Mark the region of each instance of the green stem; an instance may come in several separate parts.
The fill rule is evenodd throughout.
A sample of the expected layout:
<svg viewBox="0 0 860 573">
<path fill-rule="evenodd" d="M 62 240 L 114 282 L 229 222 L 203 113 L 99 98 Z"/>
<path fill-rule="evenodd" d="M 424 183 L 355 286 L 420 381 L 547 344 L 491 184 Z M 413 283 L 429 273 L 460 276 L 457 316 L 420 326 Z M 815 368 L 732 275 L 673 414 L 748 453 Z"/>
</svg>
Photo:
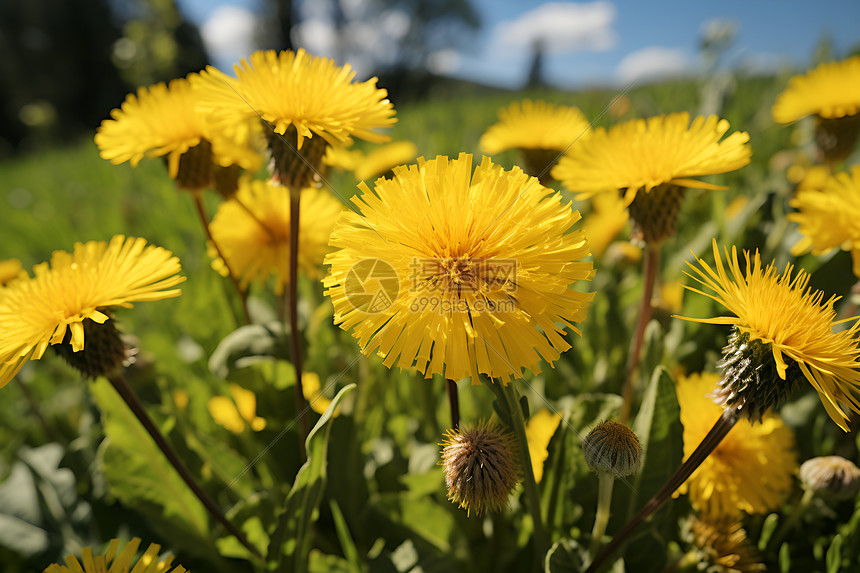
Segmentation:
<svg viewBox="0 0 860 573">
<path fill-rule="evenodd" d="M 451 428 L 455 430 L 459 428 L 460 422 L 459 405 L 457 383 L 451 379 L 446 379 L 446 385 L 451 415 Z"/>
<path fill-rule="evenodd" d="M 714 450 L 737 422 L 739 414 L 738 410 L 728 407 L 721 415 L 697 447 L 687 459 L 634 517 L 630 519 L 614 537 L 610 543 L 597 555 L 587 569 L 585 573 L 596 573 L 618 548 L 625 543 L 632 533 L 666 501 L 690 476 Z"/>
<path fill-rule="evenodd" d="M 615 479 L 611 473 L 607 472 L 599 472 L 598 502 L 589 553 L 591 560 L 595 557 L 602 543 L 602 539 L 607 527 L 611 510 L 611 504 L 613 487 Z"/>
<path fill-rule="evenodd" d="M 505 408 L 510 415 L 513 432 L 516 438 L 522 467 L 523 481 L 529 511 L 532 518 L 534 531 L 533 535 L 535 551 L 538 562 L 543 563 L 543 557 L 549 549 L 548 537 L 544 529 L 541 515 L 540 500 L 531 462 L 527 440 L 525 419 L 519 402 L 517 390 L 513 384 L 504 384 L 500 382 L 493 382 L 489 385 L 499 401 Z"/>
<path fill-rule="evenodd" d="M 768 544 L 769 549 L 777 551 L 785 538 L 792 530 L 811 504 L 815 496 L 815 492 L 811 489 L 806 489 L 797 506 L 793 510 L 790 516 L 779 528 L 775 533 Z"/>
<path fill-rule="evenodd" d="M 247 292 L 242 288 L 227 259 L 223 254 L 218 244 L 212 236 L 207 215 L 203 204 L 201 191 L 192 193 L 197 214 L 208 240 L 214 248 L 218 256 L 224 264 L 230 279 L 239 296 L 245 320 L 248 325 L 252 322 L 247 303 Z"/>
<path fill-rule="evenodd" d="M 300 210 L 300 192 L 290 189 L 290 231 L 289 254 L 289 280 L 287 297 L 288 301 L 290 332 L 290 354 L 295 373 L 295 395 L 296 413 L 300 423 L 300 447 L 302 459 L 306 459 L 305 443 L 310 430 L 310 423 L 307 403 L 304 397 L 302 378 L 303 370 L 301 348 L 301 334 L 298 323 L 298 265 Z"/>
<path fill-rule="evenodd" d="M 240 529 L 229 520 L 197 482 L 182 462 L 179 456 L 169 443 L 148 414 L 139 398 L 122 374 L 115 374 L 107 378 L 169 462 L 213 518 L 220 523 L 255 557 L 262 559 L 260 552 L 249 542 Z"/>
<path fill-rule="evenodd" d="M 643 290 L 641 303 L 628 357 L 625 382 L 622 391 L 623 402 L 620 417 L 620 422 L 626 422 L 630 417 L 634 395 L 634 379 L 638 370 L 641 351 L 644 340 L 645 329 L 651 317 L 652 311 L 651 302 L 659 266 L 660 246 L 647 243 L 644 250 L 643 269 Z"/>
</svg>

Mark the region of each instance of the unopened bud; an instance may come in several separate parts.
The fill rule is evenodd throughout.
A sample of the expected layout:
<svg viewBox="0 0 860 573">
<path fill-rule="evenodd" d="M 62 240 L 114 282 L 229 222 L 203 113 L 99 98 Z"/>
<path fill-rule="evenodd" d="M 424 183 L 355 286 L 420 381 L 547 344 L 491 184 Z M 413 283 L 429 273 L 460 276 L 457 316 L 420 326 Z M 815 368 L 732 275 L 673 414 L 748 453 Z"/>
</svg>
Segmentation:
<svg viewBox="0 0 860 573">
<path fill-rule="evenodd" d="M 586 463 L 590 469 L 599 473 L 608 473 L 616 477 L 622 477 L 636 473 L 641 467 L 641 445 L 635 433 L 623 423 L 607 420 L 593 429 L 583 441 L 583 449 Z"/>
<path fill-rule="evenodd" d="M 854 498 L 860 490 L 860 469 L 852 462 L 840 456 L 833 455 L 812 458 L 804 462 L 799 468 L 799 476 L 804 487 L 824 496 L 837 500 L 841 500 Z"/>
</svg>

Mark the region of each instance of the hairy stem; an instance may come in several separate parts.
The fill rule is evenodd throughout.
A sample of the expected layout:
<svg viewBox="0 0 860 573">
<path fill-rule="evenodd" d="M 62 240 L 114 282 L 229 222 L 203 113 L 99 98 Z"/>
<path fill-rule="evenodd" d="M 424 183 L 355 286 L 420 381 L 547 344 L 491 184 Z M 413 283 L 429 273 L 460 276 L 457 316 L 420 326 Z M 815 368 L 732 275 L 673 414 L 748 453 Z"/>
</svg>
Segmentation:
<svg viewBox="0 0 860 573">
<path fill-rule="evenodd" d="M 301 334 L 298 323 L 298 263 L 299 241 L 300 201 L 300 191 L 290 189 L 290 227 L 288 300 L 290 331 L 290 354 L 295 373 L 295 393 L 296 413 L 300 420 L 300 445 L 303 459 L 306 459 L 305 442 L 310 430 L 307 402 L 304 397 L 302 381 L 302 374 L 303 370 L 301 348 Z"/>
<path fill-rule="evenodd" d="M 456 382 L 446 378 L 446 385 L 451 415 L 451 425 L 452 429 L 457 429 L 460 424 L 459 404 L 458 395 L 458 391 Z"/>
<path fill-rule="evenodd" d="M 625 382 L 622 391 L 623 402 L 620 417 L 620 422 L 626 422 L 630 417 L 634 395 L 634 381 L 638 369 L 641 351 L 644 340 L 645 329 L 651 317 L 651 301 L 658 271 L 660 250 L 660 246 L 647 243 L 645 249 L 643 263 L 643 290 L 641 303 L 628 357 Z"/>
<path fill-rule="evenodd" d="M 493 382 L 488 384 L 496 396 L 500 406 L 506 409 L 510 415 L 513 432 L 517 441 L 523 478 L 523 483 L 527 501 L 528 509 L 532 518 L 534 531 L 533 536 L 535 553 L 540 564 L 549 548 L 548 538 L 542 520 L 539 496 L 528 447 L 525 419 L 519 401 L 518 393 L 513 384 L 506 385 L 501 382 Z"/>
<path fill-rule="evenodd" d="M 228 275 L 233 285 L 239 296 L 246 323 L 251 324 L 251 319 L 247 304 L 247 294 L 240 284 L 227 259 L 223 254 L 218 244 L 214 239 L 211 233 L 209 222 L 202 200 L 202 195 L 199 191 L 193 193 L 195 208 L 208 240 L 213 246 L 217 254 L 227 269 Z"/>
<path fill-rule="evenodd" d="M 598 477 L 599 481 L 598 490 L 598 502 L 592 534 L 589 554 L 593 559 L 599 549 L 610 517 L 612 494 L 615 478 L 610 472 L 600 472 Z"/>
<path fill-rule="evenodd" d="M 228 532 L 232 535 L 257 558 L 262 559 L 262 555 L 247 539 L 240 529 L 229 520 L 197 482 L 184 465 L 176 452 L 168 442 L 146 411 L 142 403 L 123 375 L 118 373 L 110 376 L 108 380 L 123 399 L 172 466 L 215 520 L 222 524 Z"/>
<path fill-rule="evenodd" d="M 737 410 L 729 408 L 725 410 L 708 433 L 689 457 L 667 481 L 664 485 L 622 529 L 616 534 L 612 540 L 595 558 L 585 573 L 595 573 L 647 518 L 651 516 L 689 477 L 714 450 L 737 422 L 738 418 Z"/>
</svg>

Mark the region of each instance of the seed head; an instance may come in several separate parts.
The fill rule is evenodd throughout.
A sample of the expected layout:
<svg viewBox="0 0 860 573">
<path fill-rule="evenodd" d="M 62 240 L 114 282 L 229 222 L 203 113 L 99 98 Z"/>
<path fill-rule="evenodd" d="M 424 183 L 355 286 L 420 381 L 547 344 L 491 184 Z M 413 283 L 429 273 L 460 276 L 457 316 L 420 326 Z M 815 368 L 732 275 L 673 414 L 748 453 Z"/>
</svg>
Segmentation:
<svg viewBox="0 0 860 573">
<path fill-rule="evenodd" d="M 499 510 L 507 506 L 509 496 L 518 481 L 517 451 L 513 437 L 509 432 L 496 425 L 485 422 L 471 428 L 452 429 L 445 432 L 445 438 L 440 445 L 443 446 L 441 464 L 445 470 L 448 499 L 470 512 L 474 510 L 478 515 L 488 509 Z"/>
<path fill-rule="evenodd" d="M 611 420 L 607 420 L 595 427 L 586 437 L 583 442 L 583 450 L 586 463 L 590 469 L 599 473 L 609 473 L 616 477 L 621 477 L 633 474 L 639 471 L 641 464 L 641 446 L 637 436 L 629 427 L 622 423 Z"/>
</svg>

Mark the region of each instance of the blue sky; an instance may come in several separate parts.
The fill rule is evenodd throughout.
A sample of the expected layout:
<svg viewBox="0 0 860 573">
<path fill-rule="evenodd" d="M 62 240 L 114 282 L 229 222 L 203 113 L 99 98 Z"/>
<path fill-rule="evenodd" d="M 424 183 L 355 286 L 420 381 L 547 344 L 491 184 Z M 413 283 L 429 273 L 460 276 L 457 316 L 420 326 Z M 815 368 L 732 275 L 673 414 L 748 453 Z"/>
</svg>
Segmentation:
<svg viewBox="0 0 860 573">
<path fill-rule="evenodd" d="M 482 28 L 472 35 L 470 43 L 459 50 L 440 50 L 431 60 L 436 72 L 507 87 L 518 87 L 524 82 L 531 57 L 531 43 L 537 36 L 545 39 L 544 72 L 550 83 L 565 88 L 597 83 L 619 84 L 697 69 L 699 41 L 706 22 L 717 20 L 731 23 L 737 32 L 734 42 L 725 57 L 728 63 L 756 69 L 774 69 L 787 66 L 803 68 L 810 63 L 814 49 L 824 35 L 831 38 L 837 57 L 860 45 L 860 0 L 722 0 L 716 3 L 691 0 L 609 0 L 590 2 L 526 2 L 510 0 L 471 0 L 482 16 Z M 315 54 L 345 59 L 362 74 L 371 71 L 374 61 L 383 61 L 392 54 L 393 39 L 404 32 L 407 21 L 402 13 L 371 16 L 363 0 L 341 0 L 352 23 L 350 37 L 334 48 L 335 39 L 327 17 L 331 0 L 306 0 L 302 5 L 304 47 Z M 247 39 L 252 29 L 260 23 L 253 19 L 260 3 L 256 0 L 178 0 L 180 8 L 190 20 L 201 26 L 217 65 L 228 71 L 231 64 L 254 48 Z"/>
</svg>

